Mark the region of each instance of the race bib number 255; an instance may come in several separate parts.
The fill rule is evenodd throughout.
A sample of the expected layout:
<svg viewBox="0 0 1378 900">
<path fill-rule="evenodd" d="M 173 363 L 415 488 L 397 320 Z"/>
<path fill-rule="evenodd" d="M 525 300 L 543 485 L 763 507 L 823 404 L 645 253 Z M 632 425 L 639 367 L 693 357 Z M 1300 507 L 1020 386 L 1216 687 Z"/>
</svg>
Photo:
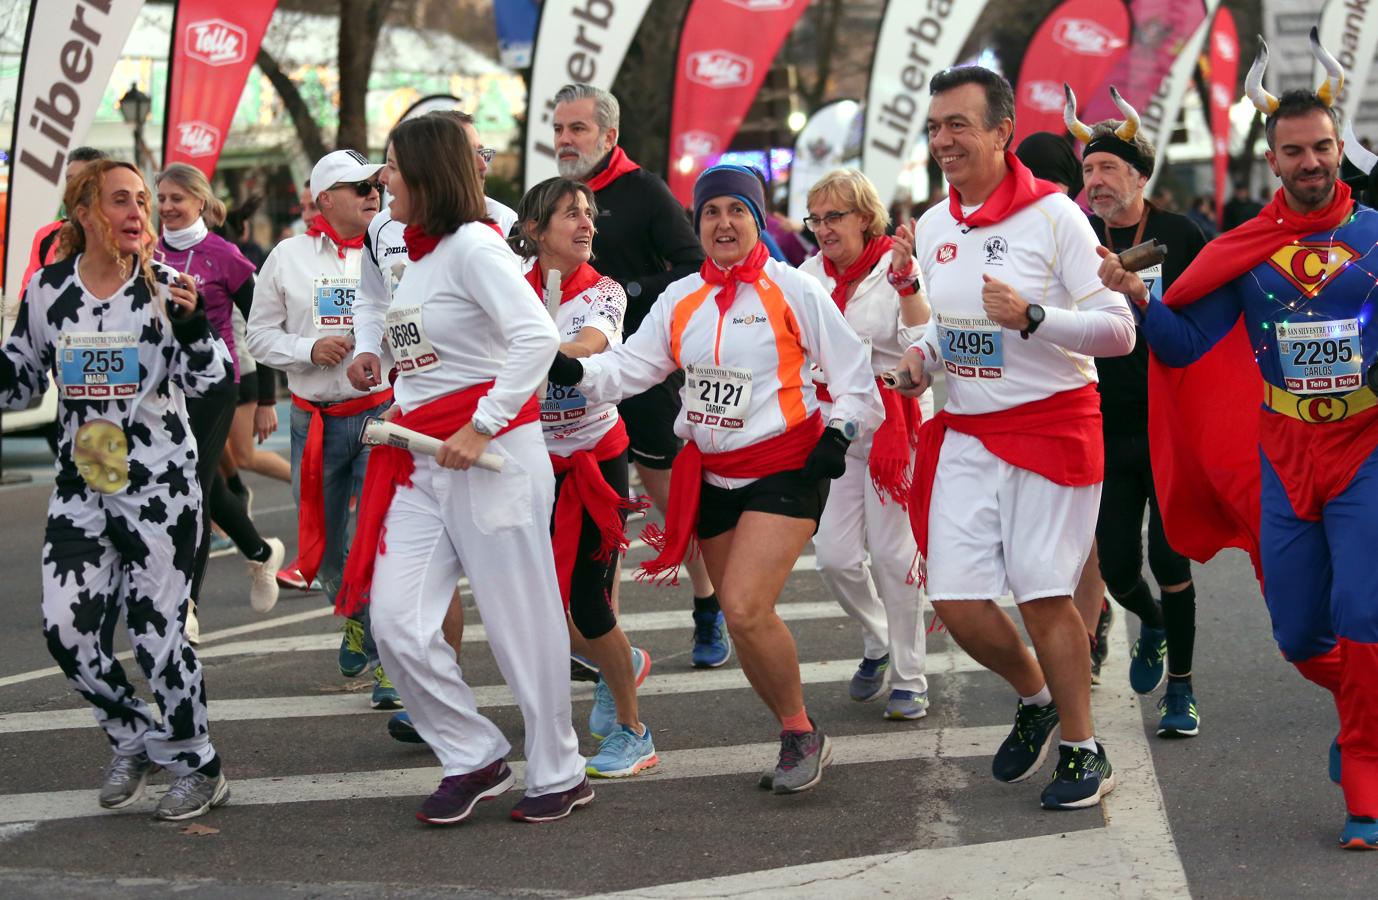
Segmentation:
<svg viewBox="0 0 1378 900">
<path fill-rule="evenodd" d="M 123 332 L 102 332 L 98 333 L 63 333 L 59 339 L 59 373 L 62 386 L 62 396 L 67 399 L 106 400 L 133 397 L 138 394 L 140 374 L 136 334 Z"/>
</svg>

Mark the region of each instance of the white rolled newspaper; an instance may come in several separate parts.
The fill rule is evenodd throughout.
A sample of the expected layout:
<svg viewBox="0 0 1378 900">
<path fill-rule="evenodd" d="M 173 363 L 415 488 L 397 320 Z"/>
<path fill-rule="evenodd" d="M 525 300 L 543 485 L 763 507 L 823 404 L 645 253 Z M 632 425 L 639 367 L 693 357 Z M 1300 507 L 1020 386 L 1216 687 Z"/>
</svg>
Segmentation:
<svg viewBox="0 0 1378 900">
<path fill-rule="evenodd" d="M 549 315 L 554 321 L 557 317 L 562 295 L 562 273 L 558 270 L 552 269 L 547 274 L 545 288 L 545 301 Z"/>
<path fill-rule="evenodd" d="M 365 421 L 361 435 L 361 443 L 371 446 L 386 445 L 433 457 L 443 444 L 441 440 L 405 427 L 370 416 Z M 504 457 L 491 453 L 483 453 L 473 465 L 492 472 L 501 472 L 504 464 Z"/>
</svg>

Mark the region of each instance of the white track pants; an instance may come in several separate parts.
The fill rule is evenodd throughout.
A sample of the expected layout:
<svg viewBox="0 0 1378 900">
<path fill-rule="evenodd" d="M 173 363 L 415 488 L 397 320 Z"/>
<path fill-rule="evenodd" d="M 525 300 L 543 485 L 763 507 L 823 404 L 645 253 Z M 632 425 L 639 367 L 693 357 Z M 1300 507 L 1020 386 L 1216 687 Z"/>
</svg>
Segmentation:
<svg viewBox="0 0 1378 900">
<path fill-rule="evenodd" d="M 917 585 L 906 583 L 916 550 L 907 512 L 892 501 L 883 503 L 871 480 L 867 461 L 870 443 L 869 439 L 848 454 L 846 473 L 833 482 L 814 542 L 819 573 L 835 599 L 862 628 L 864 656 L 874 659 L 890 654 L 891 688 L 921 692 L 928 690 L 925 673 L 926 641 L 922 613 L 924 597 Z"/>
<path fill-rule="evenodd" d="M 505 756 L 511 747 L 499 729 L 479 711 L 451 648 L 445 642 L 440 627 L 457 580 L 467 574 L 495 659 L 524 716 L 527 794 L 536 795 L 571 789 L 583 779 L 585 766 L 571 722 L 568 636 L 554 566 L 549 527 L 553 498 L 553 474 L 538 423 L 519 427 L 491 442 L 488 449 L 506 458 L 502 474 L 473 469 L 463 472 L 441 468 L 429 457 L 418 456 L 412 486 L 398 489 L 386 519 L 385 552 L 378 557 L 372 589 L 372 628 L 385 669 L 404 700 L 417 731 L 439 758 L 447 776 L 475 771 Z"/>
</svg>

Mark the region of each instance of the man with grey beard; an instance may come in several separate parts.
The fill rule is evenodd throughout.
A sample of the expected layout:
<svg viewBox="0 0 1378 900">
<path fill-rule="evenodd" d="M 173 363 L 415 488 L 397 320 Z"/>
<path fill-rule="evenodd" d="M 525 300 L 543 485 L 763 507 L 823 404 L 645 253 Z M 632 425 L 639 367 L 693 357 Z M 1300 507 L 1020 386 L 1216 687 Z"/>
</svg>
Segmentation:
<svg viewBox="0 0 1378 900">
<path fill-rule="evenodd" d="M 627 294 L 623 338 L 631 337 L 667 285 L 699 270 L 705 256 L 687 214 L 662 179 L 635 164 L 619 146 L 620 104 L 608 91 L 583 83 L 565 85 L 555 96 L 554 143 L 560 175 L 587 183 L 595 194 L 597 213 L 593 243 L 594 260 L 600 272 L 620 282 Z M 672 428 L 679 414 L 684 376 L 680 370 L 661 384 L 618 405 L 630 440 L 629 453 L 647 493 L 663 513 L 668 499 L 671 467 L 681 445 Z M 727 662 L 731 649 L 725 621 L 702 559 L 696 556 L 685 564 L 693 584 L 695 629 L 691 662 L 695 668 L 716 668 Z M 581 669 L 577 658 L 573 676 L 589 680 L 593 672 Z"/>
<path fill-rule="evenodd" d="M 1127 356 L 1095 360 L 1099 372 L 1105 454 L 1105 477 L 1096 532 L 1100 571 L 1112 597 L 1141 620 L 1140 636 L 1131 653 L 1130 684 L 1140 695 L 1155 692 L 1167 679 L 1168 691 L 1158 705 L 1162 714 L 1157 732 L 1160 737 L 1191 737 L 1199 732 L 1200 719 L 1191 680 L 1195 632 L 1195 593 L 1188 559 L 1174 551 L 1165 537 L 1155 492 L 1148 445 L 1148 347 L 1140 333 L 1134 351 Z M 1152 296 L 1159 298 L 1207 243 L 1199 227 L 1187 217 L 1159 209 L 1144 198 L 1144 188 L 1154 169 L 1154 148 L 1144 137 L 1114 120 L 1094 125 L 1084 151 L 1082 168 L 1093 228 L 1104 246 L 1116 253 L 1153 238 L 1169 248 L 1165 262 L 1140 273 Z M 1148 555 L 1150 569 L 1160 588 L 1161 602 L 1157 601 L 1142 576 L 1143 556 L 1142 530 L 1145 506 L 1148 510 Z"/>
</svg>

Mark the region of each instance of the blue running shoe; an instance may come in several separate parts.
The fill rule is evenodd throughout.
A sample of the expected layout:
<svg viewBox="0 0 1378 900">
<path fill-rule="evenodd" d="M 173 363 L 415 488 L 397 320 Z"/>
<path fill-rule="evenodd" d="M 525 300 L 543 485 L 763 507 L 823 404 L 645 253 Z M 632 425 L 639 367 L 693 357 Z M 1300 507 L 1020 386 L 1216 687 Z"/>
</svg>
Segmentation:
<svg viewBox="0 0 1378 900">
<path fill-rule="evenodd" d="M 1042 766 L 1054 737 L 1054 732 L 1059 722 L 1059 715 L 1056 705 L 1051 703 L 1042 707 L 1017 702 L 1016 716 L 1012 730 L 998 749 L 992 761 L 992 774 L 998 780 L 1008 783 L 1017 783 L 1030 777 Z"/>
<path fill-rule="evenodd" d="M 1129 672 L 1131 687 L 1137 694 L 1149 694 L 1158 689 L 1166 678 L 1166 657 L 1167 649 L 1165 629 L 1156 629 L 1141 625 L 1140 636 L 1132 648 Z"/>
<path fill-rule="evenodd" d="M 1111 792 L 1115 785 L 1113 771 L 1102 745 L 1097 741 L 1095 751 L 1060 744 L 1060 756 L 1054 779 L 1043 792 L 1041 802 L 1043 808 L 1051 810 L 1068 810 L 1085 808 L 1097 805 L 1103 796 Z"/>
<path fill-rule="evenodd" d="M 586 773 L 594 777 L 607 778 L 629 777 L 658 764 L 659 760 L 652 742 L 650 728 L 643 723 L 644 733 L 638 736 L 628 725 L 618 725 L 614 731 L 603 740 L 598 753 L 587 762 Z"/>
<path fill-rule="evenodd" d="M 858 702 L 869 702 L 876 699 L 885 691 L 888 680 L 889 655 L 887 654 L 878 659 L 863 658 L 852 678 L 849 687 L 849 695 L 852 700 Z"/>
<path fill-rule="evenodd" d="M 1378 821 L 1373 817 L 1349 815 L 1341 836 L 1340 842 L 1341 848 L 1355 850 L 1378 850 Z"/>
<path fill-rule="evenodd" d="M 916 692 L 905 690 L 893 690 L 890 694 L 884 713 L 884 718 L 888 720 L 916 720 L 924 717 L 928 714 L 929 699 L 926 692 Z"/>
<path fill-rule="evenodd" d="M 691 659 L 694 668 L 715 668 L 724 665 L 731 656 L 731 642 L 722 611 L 707 613 L 693 612 L 695 625 L 694 640 Z"/>
<path fill-rule="evenodd" d="M 1331 781 L 1337 785 L 1341 783 L 1342 771 L 1342 763 L 1341 752 L 1337 734 L 1333 740 L 1329 752 L 1329 777 Z"/>
<path fill-rule="evenodd" d="M 1193 737 L 1199 733 L 1200 719 L 1195 699 L 1189 683 L 1177 683 L 1169 682 L 1165 696 L 1158 702 L 1159 709 L 1162 714 L 1157 731 L 1158 736 L 1166 738 Z"/>
<path fill-rule="evenodd" d="M 364 626 L 358 619 L 346 618 L 343 627 L 343 634 L 338 656 L 338 667 L 343 676 L 349 678 L 355 677 L 362 673 L 368 665 L 369 659 L 364 650 Z"/>
<path fill-rule="evenodd" d="M 403 711 L 393 714 L 387 724 L 388 734 L 395 740 L 406 743 L 424 744 L 425 743 L 417 731 L 411 720 L 408 712 Z"/>
<path fill-rule="evenodd" d="M 605 682 L 600 678 L 595 688 L 593 705 L 589 715 L 588 724 L 590 735 L 595 739 L 600 741 L 611 735 L 617 726 L 617 713 L 615 700 L 611 691 Z"/>
<path fill-rule="evenodd" d="M 386 675 L 382 666 L 378 665 L 374 670 L 374 683 L 371 700 L 372 708 L 379 710 L 395 710 L 403 708 L 403 703 L 398 693 Z"/>
</svg>

